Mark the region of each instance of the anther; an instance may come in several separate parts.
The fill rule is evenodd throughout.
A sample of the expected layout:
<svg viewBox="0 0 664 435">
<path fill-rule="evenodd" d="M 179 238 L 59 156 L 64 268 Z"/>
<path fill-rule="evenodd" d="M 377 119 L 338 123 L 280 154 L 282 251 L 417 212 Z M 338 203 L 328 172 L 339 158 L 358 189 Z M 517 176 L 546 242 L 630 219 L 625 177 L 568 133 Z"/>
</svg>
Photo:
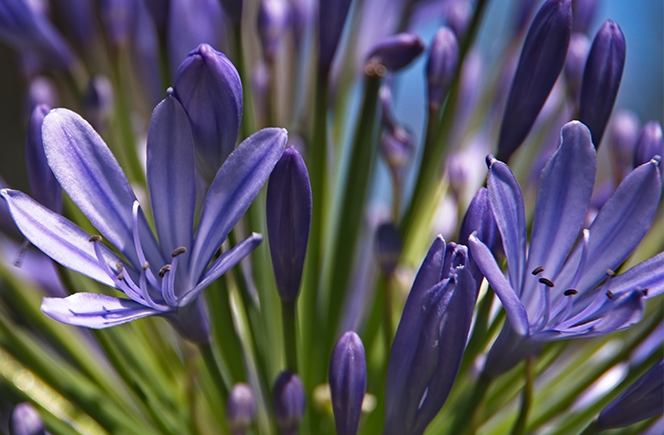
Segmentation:
<svg viewBox="0 0 664 435">
<path fill-rule="evenodd" d="M 186 247 L 179 247 L 174 250 L 173 250 L 172 254 L 171 254 L 173 258 L 177 257 L 179 255 L 186 253 L 187 251 Z"/>
<path fill-rule="evenodd" d="M 168 272 L 171 270 L 171 266 L 170 264 L 166 264 L 160 269 L 159 274 L 158 274 L 160 278 L 163 278 L 167 272 Z"/>
<path fill-rule="evenodd" d="M 548 279 L 546 278 L 541 278 L 540 277 L 539 282 L 550 288 L 552 288 L 554 287 L 554 283 Z"/>
<path fill-rule="evenodd" d="M 118 262 L 117 264 L 116 262 L 116 269 L 119 269 L 117 270 L 122 271 L 124 269 L 124 265 L 123 264 Z"/>
<path fill-rule="evenodd" d="M 616 275 L 615 271 L 612 270 L 612 269 L 608 269 L 607 268 L 606 273 L 609 277 L 614 277 Z"/>
<path fill-rule="evenodd" d="M 142 269 L 145 270 L 147 270 L 149 267 L 149 263 L 150 262 L 146 261 L 142 264 Z"/>
<path fill-rule="evenodd" d="M 611 290 L 607 290 L 606 295 L 608 298 L 608 299 L 612 300 L 614 299 L 614 295 L 612 291 Z"/>
<path fill-rule="evenodd" d="M 641 291 L 644 296 L 648 296 L 648 289 L 646 288 L 642 289 Z"/>
<path fill-rule="evenodd" d="M 564 296 L 570 296 L 578 294 L 578 291 L 574 289 L 569 289 L 563 292 Z"/>
<path fill-rule="evenodd" d="M 124 275 L 123 272 L 121 272 L 117 275 L 117 279 L 121 281 L 125 280 L 124 279 Z"/>
<path fill-rule="evenodd" d="M 93 235 L 87 240 L 90 242 L 98 242 L 102 240 L 102 237 L 99 235 Z"/>
<path fill-rule="evenodd" d="M 544 271 L 544 267 L 543 266 L 539 266 L 536 268 L 531 272 L 533 276 L 535 276 L 543 272 Z"/>
</svg>

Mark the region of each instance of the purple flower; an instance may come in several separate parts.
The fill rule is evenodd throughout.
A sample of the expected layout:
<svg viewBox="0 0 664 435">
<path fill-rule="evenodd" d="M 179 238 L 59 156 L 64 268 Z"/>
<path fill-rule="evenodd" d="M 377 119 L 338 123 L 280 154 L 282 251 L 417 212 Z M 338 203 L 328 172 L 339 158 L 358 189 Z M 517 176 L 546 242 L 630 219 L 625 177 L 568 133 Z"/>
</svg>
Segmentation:
<svg viewBox="0 0 664 435">
<path fill-rule="evenodd" d="M 242 383 L 235 384 L 228 397 L 226 411 L 226 415 L 230 430 L 232 435 L 240 435 L 245 433 L 250 427 L 256 413 L 256 402 L 253 391 L 249 385 Z"/>
<path fill-rule="evenodd" d="M 596 153 L 587 128 L 575 120 L 562 128 L 562 144 L 542 169 L 529 249 L 526 257 L 526 220 L 521 190 L 509 167 L 491 156 L 487 158 L 489 167 L 488 186 L 489 202 L 501 235 L 509 270 L 507 280 L 487 246 L 475 235 L 471 235 L 468 241 L 472 257 L 502 302 L 509 320 L 488 355 L 485 371 L 488 376 L 495 376 L 509 369 L 546 342 L 577 337 L 592 337 L 628 327 L 640 319 L 645 295 L 652 296 L 663 290 L 664 255 L 660 254 L 617 277 L 613 273 L 626 259 L 648 231 L 658 206 L 662 187 L 658 161 L 652 160 L 632 171 L 623 181 L 599 212 L 588 229 L 582 228 L 592 193 L 596 169 Z"/>
<path fill-rule="evenodd" d="M 399 434 L 420 435 L 442 407 L 450 392 L 456 377 L 464 351 L 477 295 L 477 285 L 467 266 L 467 250 L 464 245 L 446 244 L 440 235 L 433 243 L 419 271 L 407 300 L 389 357 L 386 386 L 386 418 L 384 435 Z"/>
<path fill-rule="evenodd" d="M 273 62 L 279 49 L 282 40 L 289 28 L 290 24 L 290 15 L 291 7 L 287 0 L 262 0 L 260 3 L 257 26 L 265 59 L 269 62 Z"/>
<path fill-rule="evenodd" d="M 10 435 L 44 435 L 48 433 L 45 430 L 44 425 L 38 412 L 31 403 L 25 402 L 15 406 L 10 415 L 9 428 Z"/>
<path fill-rule="evenodd" d="M 125 175 L 103 140 L 79 115 L 65 109 L 54 109 L 44 119 L 42 131 L 45 153 L 50 167 L 59 183 L 73 201 L 107 240 L 115 246 L 120 256 L 103 244 L 100 236 L 92 236 L 65 218 L 45 208 L 20 191 L 6 189 L 2 192 L 15 222 L 27 239 L 60 264 L 123 292 L 129 297 L 120 299 L 94 293 L 76 293 L 66 298 L 44 298 L 41 311 L 54 319 L 65 323 L 92 328 L 105 328 L 150 315 L 164 315 L 187 339 L 204 344 L 208 339 L 208 324 L 199 295 L 203 289 L 249 254 L 261 242 L 261 235 L 254 234 L 220 256 L 209 266 L 224 239 L 249 206 L 265 182 L 284 149 L 287 135 L 284 129 L 267 129 L 257 132 L 242 143 L 219 170 L 206 195 L 199 219 L 195 219 L 196 199 L 196 182 L 193 141 L 188 119 L 182 107 L 169 91 L 168 97 L 156 107 L 149 127 L 147 147 L 147 174 L 151 205 L 157 237 L 153 233 Z"/>
<path fill-rule="evenodd" d="M 330 364 L 329 376 L 330 386 L 337 435 L 356 435 L 358 430 L 363 401 L 366 390 L 367 371 L 364 347 L 360 338 L 354 331 L 348 331 L 342 335 L 334 348 Z"/>
<path fill-rule="evenodd" d="M 637 166 L 644 163 L 657 156 L 661 158 L 664 157 L 664 140 L 661 125 L 656 121 L 650 121 L 644 125 L 635 146 L 633 160 L 634 165 Z"/>
<path fill-rule="evenodd" d="M 43 145 L 41 132 L 43 120 L 50 108 L 42 104 L 34 108 L 31 115 L 28 127 L 25 150 L 26 154 L 26 163 L 28 171 L 28 175 L 31 191 L 35 199 L 44 206 L 58 213 L 62 211 L 62 191 L 47 163 Z"/>
<path fill-rule="evenodd" d="M 367 63 L 373 63 L 381 65 L 393 72 L 403 69 L 422 53 L 424 49 L 424 43 L 416 34 L 407 32 L 390 36 L 384 39 L 374 46 L 367 56 Z"/>
<path fill-rule="evenodd" d="M 319 65 L 321 69 L 329 71 L 341 36 L 351 3 L 351 0 L 320 0 L 318 8 L 318 16 Z"/>
<path fill-rule="evenodd" d="M 598 427 L 604 430 L 629 426 L 636 423 L 664 413 L 664 360 L 661 360 L 635 382 L 622 394 L 610 404 L 602 410 L 597 420 Z"/>
<path fill-rule="evenodd" d="M 306 395 L 300 378 L 294 373 L 287 371 L 282 371 L 277 378 L 274 387 L 272 395 L 274 411 L 279 428 L 282 435 L 297 435 L 301 420 L 305 410 Z"/>
<path fill-rule="evenodd" d="M 446 27 L 441 27 L 436 33 L 432 41 L 427 62 L 426 71 L 429 107 L 439 108 L 443 98 L 453 78 L 458 66 L 459 50 L 457 39 L 453 31 Z"/>
</svg>

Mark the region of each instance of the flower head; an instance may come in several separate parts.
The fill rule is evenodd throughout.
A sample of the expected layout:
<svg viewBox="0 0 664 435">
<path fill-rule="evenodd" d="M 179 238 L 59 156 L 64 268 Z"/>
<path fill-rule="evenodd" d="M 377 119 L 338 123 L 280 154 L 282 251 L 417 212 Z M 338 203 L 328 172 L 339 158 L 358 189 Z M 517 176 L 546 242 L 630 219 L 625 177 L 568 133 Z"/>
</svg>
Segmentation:
<svg viewBox="0 0 664 435">
<path fill-rule="evenodd" d="M 65 298 L 45 298 L 41 306 L 44 313 L 60 322 L 92 328 L 105 328 L 150 315 L 163 315 L 189 340 L 205 343 L 208 339 L 208 323 L 198 297 L 203 289 L 249 254 L 261 241 L 260 234 L 254 234 L 220 256 L 209 266 L 224 239 L 252 202 L 283 152 L 287 136 L 284 129 L 264 129 L 249 137 L 231 154 L 219 170 L 206 195 L 198 223 L 194 229 L 196 206 L 196 181 L 194 147 L 191 130 L 185 111 L 169 90 L 168 97 L 155 108 L 148 133 L 147 154 L 147 177 L 156 238 L 124 174 L 102 138 L 80 116 L 66 109 L 55 109 L 44 118 L 42 131 L 44 148 L 49 165 L 60 185 L 105 239 L 116 247 L 118 254 L 103 243 L 101 236 L 90 235 L 65 218 L 45 208 L 20 191 L 6 189 L 2 192 L 15 222 L 27 239 L 60 264 L 123 292 L 130 299 L 120 299 L 94 293 L 77 293 Z"/>
<path fill-rule="evenodd" d="M 489 375 L 497 375 L 509 369 L 545 342 L 569 338 L 596 336 L 628 327 L 640 319 L 644 297 L 660 293 L 662 285 L 657 283 L 664 272 L 663 254 L 658 255 L 615 278 L 613 273 L 637 246 L 649 228 L 658 206 L 662 188 L 658 160 L 654 159 L 633 170 L 623 181 L 586 230 L 582 228 L 591 197 L 595 178 L 596 156 L 588 128 L 575 121 L 563 126 L 561 144 L 542 170 L 529 249 L 526 253 L 526 221 L 521 190 L 514 176 L 507 165 L 489 156 L 488 198 L 501 235 L 509 269 L 508 280 L 503 274 L 488 247 L 475 235 L 471 235 L 468 242 L 472 257 L 499 297 L 510 320 L 489 353 L 485 371 Z"/>
</svg>

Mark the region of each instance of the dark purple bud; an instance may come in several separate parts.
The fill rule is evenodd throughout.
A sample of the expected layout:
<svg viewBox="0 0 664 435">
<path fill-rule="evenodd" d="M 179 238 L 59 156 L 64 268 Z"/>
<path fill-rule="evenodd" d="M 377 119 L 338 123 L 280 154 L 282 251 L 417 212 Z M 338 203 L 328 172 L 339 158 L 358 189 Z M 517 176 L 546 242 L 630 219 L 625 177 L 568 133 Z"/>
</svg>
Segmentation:
<svg viewBox="0 0 664 435">
<path fill-rule="evenodd" d="M 473 15 L 473 2 L 466 0 L 455 0 L 446 2 L 443 9 L 442 17 L 442 21 L 453 30 L 458 40 L 464 40 Z"/>
<path fill-rule="evenodd" d="M 293 0 L 291 4 L 291 23 L 293 30 L 296 47 L 300 47 L 303 40 L 305 31 L 307 27 L 307 24 L 311 18 L 312 7 L 312 3 L 307 0 Z"/>
<path fill-rule="evenodd" d="M 43 423 L 39 414 L 35 408 L 29 403 L 25 402 L 15 406 L 10 415 L 9 428 L 10 435 L 45 435 L 46 433 Z"/>
<path fill-rule="evenodd" d="M 389 36 L 374 46 L 367 56 L 367 64 L 375 64 L 384 66 L 388 70 L 394 72 L 404 68 L 408 65 L 424 51 L 424 44 L 417 34 L 407 32 Z"/>
<path fill-rule="evenodd" d="M 218 0 L 170 0 L 168 29 L 167 34 L 169 65 L 172 71 L 177 71 L 178 67 L 192 51 L 201 44 L 207 44 L 218 49 L 223 49 L 226 35 L 223 11 Z"/>
<path fill-rule="evenodd" d="M 598 148 L 615 102 L 622 75 L 625 62 L 626 48 L 624 36 L 619 26 L 612 21 L 607 20 L 598 32 L 594 40 L 586 63 L 581 90 L 579 113 L 579 120 L 585 124 L 591 130 L 594 146 Z"/>
<path fill-rule="evenodd" d="M 3 1 L 0 10 L 0 39 L 18 51 L 35 56 L 42 62 L 57 69 L 67 69 L 74 60 L 74 54 L 62 35 L 57 31 L 41 10 L 30 2 L 23 0 Z"/>
<path fill-rule="evenodd" d="M 168 19 L 169 0 L 144 0 L 145 5 L 155 25 L 159 30 L 161 32 L 166 28 Z"/>
<path fill-rule="evenodd" d="M 104 76 L 98 75 L 91 78 L 84 95 L 83 105 L 85 117 L 89 121 L 93 128 L 99 132 L 106 131 L 107 123 L 114 109 L 114 95 L 111 82 Z"/>
<path fill-rule="evenodd" d="M 413 154 L 415 148 L 415 144 L 413 135 L 403 127 L 397 125 L 392 129 L 387 129 L 381 136 L 380 148 L 381 152 L 387 163 L 392 170 L 396 171 L 404 167 L 410 160 Z"/>
<path fill-rule="evenodd" d="M 242 86 L 238 72 L 227 57 L 206 44 L 201 44 L 189 54 L 176 73 L 174 89 L 176 96 L 183 106 L 189 117 L 195 142 L 198 169 L 205 179 L 210 182 L 226 158 L 234 149 L 240 127 L 242 112 Z"/>
<path fill-rule="evenodd" d="M 259 9 L 257 26 L 265 58 L 269 62 L 274 61 L 282 40 L 289 28 L 290 24 L 290 6 L 287 0 L 262 0 Z"/>
<path fill-rule="evenodd" d="M 278 376 L 273 389 L 273 405 L 277 423 L 282 435 L 297 435 L 300 423 L 305 410 L 306 395 L 301 381 L 297 375 L 291 372 L 283 371 Z"/>
<path fill-rule="evenodd" d="M 249 385 L 242 383 L 235 384 L 228 397 L 226 409 L 226 416 L 229 428 L 232 435 L 240 435 L 245 433 L 250 427 L 256 412 L 256 403 L 253 391 Z"/>
<path fill-rule="evenodd" d="M 49 107 L 54 107 L 58 106 L 58 101 L 59 101 L 57 89 L 55 85 L 51 79 L 45 76 L 36 76 L 30 83 L 26 97 L 26 117 L 30 116 L 35 106 L 43 104 Z"/>
<path fill-rule="evenodd" d="M 55 16 L 56 20 L 62 23 L 61 29 L 78 46 L 85 49 L 89 48 L 94 40 L 95 11 L 95 7 L 92 0 L 52 0 L 52 9 Z"/>
<path fill-rule="evenodd" d="M 477 238 L 483 242 L 486 246 L 491 247 L 496 246 L 498 231 L 494 216 L 491 210 L 489 201 L 487 188 L 481 187 L 472 200 L 462 221 L 459 233 L 459 242 L 466 245 L 471 234 L 475 232 Z M 477 283 L 480 283 L 483 276 L 478 267 L 471 261 L 471 272 Z"/>
<path fill-rule="evenodd" d="M 100 12 L 102 20 L 106 33 L 107 38 L 112 45 L 118 47 L 126 44 L 130 37 L 132 26 L 133 14 L 135 7 L 135 0 L 100 0 Z"/>
<path fill-rule="evenodd" d="M 25 148 L 26 152 L 26 162 L 29 181 L 33 198 L 46 207 L 56 212 L 60 213 L 62 209 L 62 191 L 60 186 L 48 165 L 43 146 L 41 130 L 43 120 L 50 108 L 44 105 L 39 105 L 34 108 L 29 121 Z"/>
<path fill-rule="evenodd" d="M 505 108 L 500 133 L 498 159 L 506 162 L 525 139 L 553 87 L 564 64 L 570 37 L 572 18 L 570 0 L 547 0 L 537 13 L 527 34 Z"/>
<path fill-rule="evenodd" d="M 573 32 L 587 33 L 591 23 L 594 17 L 600 0 L 573 0 L 572 4 L 573 12 Z"/>
<path fill-rule="evenodd" d="M 620 182 L 633 168 L 633 163 L 637 141 L 639 137 L 641 128 L 640 122 L 636 114 L 627 110 L 618 110 L 613 116 L 609 127 L 608 146 L 614 173 L 615 182 Z"/>
<path fill-rule="evenodd" d="M 305 164 L 302 158 L 293 146 L 286 149 L 273 171 L 269 180 L 266 205 L 267 225 L 270 250 L 274 272 L 280 297 L 284 301 L 295 301 L 298 296 L 310 230 L 312 207 L 312 195 L 308 172 Z"/>
<path fill-rule="evenodd" d="M 467 266 L 467 250 L 465 246 L 452 244 L 447 246 L 439 236 L 432 246 L 420 269 L 407 300 L 389 357 L 386 387 L 386 418 L 384 435 L 409 434 L 422 434 L 447 399 L 455 380 L 463 355 L 476 299 L 476 283 Z"/>
<path fill-rule="evenodd" d="M 664 142 L 661 125 L 656 121 L 651 121 L 645 124 L 638 139 L 634 153 L 634 168 L 648 162 L 655 156 L 664 157 Z"/>
<path fill-rule="evenodd" d="M 331 66 L 341 36 L 351 3 L 351 0 L 320 0 L 318 8 L 319 66 L 321 70 L 328 70 Z"/>
<path fill-rule="evenodd" d="M 576 33 L 571 36 L 570 43 L 565 64 L 564 72 L 569 92 L 572 97 L 575 104 L 578 104 L 584 70 L 590 47 L 590 39 L 584 34 L 580 33 Z"/>
<path fill-rule="evenodd" d="M 241 22 L 243 6 L 243 0 L 220 0 L 224 10 L 226 14 L 230 19 L 232 23 L 238 24 Z"/>
<path fill-rule="evenodd" d="M 598 427 L 603 430 L 625 427 L 644 420 L 660 415 L 664 412 L 664 360 L 661 360 L 635 382 L 622 394 L 604 409 L 599 415 L 597 422 Z"/>
<path fill-rule="evenodd" d="M 161 76 L 161 68 L 160 51 L 157 27 L 151 15 L 143 1 L 136 1 L 133 17 L 133 25 L 131 39 L 130 50 L 133 67 L 142 91 L 144 93 L 148 110 L 154 107 L 163 99 L 163 90 Z"/>
<path fill-rule="evenodd" d="M 367 372 L 364 347 L 360 338 L 354 331 L 348 331 L 341 336 L 333 351 L 330 364 L 329 377 L 330 388 L 337 435 L 357 435 L 362 408 L 362 404 L 366 390 Z"/>
<path fill-rule="evenodd" d="M 446 27 L 441 27 L 435 34 L 431 44 L 426 69 L 429 105 L 435 108 L 439 107 L 458 67 L 459 49 L 457 39 L 453 31 Z"/>
<path fill-rule="evenodd" d="M 378 226 L 375 238 L 376 253 L 379 265 L 383 273 L 388 276 L 392 274 L 396 268 L 402 249 L 403 245 L 400 233 L 394 224 L 389 221 Z"/>
</svg>

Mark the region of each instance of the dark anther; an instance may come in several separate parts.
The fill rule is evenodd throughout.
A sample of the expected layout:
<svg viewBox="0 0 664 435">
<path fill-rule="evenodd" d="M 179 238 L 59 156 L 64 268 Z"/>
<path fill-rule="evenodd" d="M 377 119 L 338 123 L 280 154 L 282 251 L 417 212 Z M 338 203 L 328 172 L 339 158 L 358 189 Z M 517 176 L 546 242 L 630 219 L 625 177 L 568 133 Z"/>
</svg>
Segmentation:
<svg viewBox="0 0 664 435">
<path fill-rule="evenodd" d="M 149 264 L 148 261 L 145 261 L 142 265 L 142 269 L 145 270 L 147 270 L 149 268 Z"/>
<path fill-rule="evenodd" d="M 570 296 L 578 294 L 578 291 L 574 289 L 569 289 L 563 292 L 564 296 Z"/>
<path fill-rule="evenodd" d="M 544 267 L 542 266 L 538 266 L 538 267 L 534 269 L 531 273 L 535 276 L 543 272 L 544 271 Z"/>
<path fill-rule="evenodd" d="M 121 263 L 116 263 L 116 268 L 120 271 L 122 271 L 124 268 L 123 264 Z"/>
<path fill-rule="evenodd" d="M 554 283 L 548 279 L 546 278 L 541 278 L 540 277 L 539 282 L 547 286 L 548 287 L 552 288 L 554 287 Z"/>
<path fill-rule="evenodd" d="M 612 291 L 611 290 L 607 290 L 606 295 L 610 300 L 613 300 L 614 299 L 614 295 Z"/>
<path fill-rule="evenodd" d="M 171 267 L 171 265 L 169 264 L 167 264 L 161 268 L 159 272 L 159 277 L 162 278 L 163 278 L 166 273 L 170 271 Z"/>
<path fill-rule="evenodd" d="M 612 269 L 608 269 L 607 268 L 606 273 L 609 277 L 614 277 L 616 275 L 615 271 L 612 270 Z"/>
<path fill-rule="evenodd" d="M 644 289 L 641 290 L 641 291 L 644 296 L 648 296 L 648 289 L 646 288 Z"/>
<path fill-rule="evenodd" d="M 102 240 L 102 237 L 99 235 L 93 235 L 87 240 L 90 242 L 97 242 Z"/>
<path fill-rule="evenodd" d="M 177 257 L 177 256 L 187 252 L 187 249 L 184 247 L 179 247 L 174 250 L 173 250 L 172 254 L 171 254 L 173 258 Z"/>
<path fill-rule="evenodd" d="M 124 279 L 124 275 L 121 271 L 117 276 L 117 279 L 121 281 L 125 280 Z"/>
</svg>

